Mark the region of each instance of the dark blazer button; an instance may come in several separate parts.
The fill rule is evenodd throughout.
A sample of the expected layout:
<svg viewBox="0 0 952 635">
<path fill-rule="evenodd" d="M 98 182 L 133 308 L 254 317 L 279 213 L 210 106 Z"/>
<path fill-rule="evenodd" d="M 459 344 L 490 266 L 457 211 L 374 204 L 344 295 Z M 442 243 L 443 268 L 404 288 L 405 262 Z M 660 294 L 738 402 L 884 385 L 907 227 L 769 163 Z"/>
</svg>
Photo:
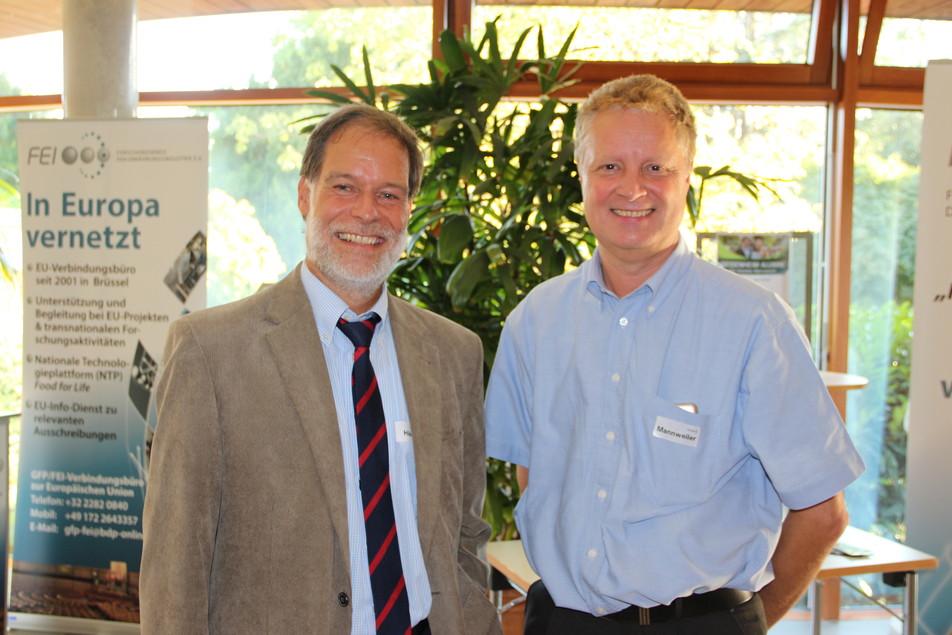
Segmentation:
<svg viewBox="0 0 952 635">
<path fill-rule="evenodd" d="M 337 598 L 338 602 L 341 607 L 347 607 L 350 601 L 349 597 L 345 592 L 340 592 Z"/>
</svg>

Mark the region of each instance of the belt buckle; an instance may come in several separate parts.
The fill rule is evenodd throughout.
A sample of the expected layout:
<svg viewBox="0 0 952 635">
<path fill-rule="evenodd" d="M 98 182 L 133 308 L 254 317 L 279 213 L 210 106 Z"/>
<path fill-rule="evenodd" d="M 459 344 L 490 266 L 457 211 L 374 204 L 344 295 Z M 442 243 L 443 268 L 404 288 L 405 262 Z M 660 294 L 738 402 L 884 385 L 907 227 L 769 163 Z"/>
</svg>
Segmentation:
<svg viewBox="0 0 952 635">
<path fill-rule="evenodd" d="M 650 615 L 650 609 L 648 608 L 638 607 L 639 619 L 639 626 L 647 626 L 651 624 Z"/>
</svg>

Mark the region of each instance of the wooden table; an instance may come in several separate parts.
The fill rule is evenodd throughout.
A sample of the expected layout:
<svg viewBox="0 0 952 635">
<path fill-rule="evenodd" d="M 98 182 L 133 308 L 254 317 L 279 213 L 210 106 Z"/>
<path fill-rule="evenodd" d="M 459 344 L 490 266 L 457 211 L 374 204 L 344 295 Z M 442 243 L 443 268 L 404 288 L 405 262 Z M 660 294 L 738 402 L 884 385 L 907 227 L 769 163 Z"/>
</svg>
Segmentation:
<svg viewBox="0 0 952 635">
<path fill-rule="evenodd" d="M 903 635 L 912 635 L 916 634 L 918 599 L 918 570 L 937 568 L 939 559 L 932 555 L 853 527 L 848 527 L 837 544 L 856 548 L 867 551 L 870 555 L 863 557 L 850 557 L 832 554 L 827 556 L 811 588 L 811 617 L 814 635 L 819 635 L 822 618 L 822 585 L 824 580 L 871 573 L 895 573 L 904 574 L 905 582 L 903 609 Z"/>
<path fill-rule="evenodd" d="M 828 389 L 841 389 L 846 390 L 863 388 L 867 386 L 869 381 L 866 377 L 852 374 L 832 371 L 820 370 L 819 372 L 824 383 Z"/>
<path fill-rule="evenodd" d="M 938 561 L 936 557 L 898 543 L 878 537 L 872 534 L 853 527 L 848 527 L 841 538 L 839 544 L 867 551 L 870 555 L 862 557 L 850 557 L 830 554 L 825 560 L 811 588 L 811 617 L 813 633 L 819 635 L 822 622 L 822 599 L 821 586 L 823 581 L 848 576 L 872 573 L 905 573 L 906 586 L 904 595 L 903 630 L 904 635 L 914 635 L 916 631 L 917 613 L 917 574 L 919 570 L 938 567 Z M 505 576 L 515 588 L 524 595 L 533 582 L 540 579 L 527 560 L 520 540 L 489 542 L 487 548 L 488 562 Z"/>
</svg>

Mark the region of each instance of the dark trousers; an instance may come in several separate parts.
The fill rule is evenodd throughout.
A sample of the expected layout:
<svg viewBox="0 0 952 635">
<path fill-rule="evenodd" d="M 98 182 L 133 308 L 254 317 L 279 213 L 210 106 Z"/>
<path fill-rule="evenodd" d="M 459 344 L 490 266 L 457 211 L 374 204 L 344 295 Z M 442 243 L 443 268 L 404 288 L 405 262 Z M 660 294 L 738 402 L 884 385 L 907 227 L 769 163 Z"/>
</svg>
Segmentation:
<svg viewBox="0 0 952 635">
<path fill-rule="evenodd" d="M 604 617 L 599 617 L 583 612 L 556 606 L 541 580 L 533 584 L 528 591 L 525 612 L 524 635 L 683 635 L 765 635 L 767 631 L 763 607 L 760 597 L 756 593 L 752 599 L 731 609 L 714 612 L 695 617 L 676 619 L 646 626 L 617 621 Z"/>
</svg>

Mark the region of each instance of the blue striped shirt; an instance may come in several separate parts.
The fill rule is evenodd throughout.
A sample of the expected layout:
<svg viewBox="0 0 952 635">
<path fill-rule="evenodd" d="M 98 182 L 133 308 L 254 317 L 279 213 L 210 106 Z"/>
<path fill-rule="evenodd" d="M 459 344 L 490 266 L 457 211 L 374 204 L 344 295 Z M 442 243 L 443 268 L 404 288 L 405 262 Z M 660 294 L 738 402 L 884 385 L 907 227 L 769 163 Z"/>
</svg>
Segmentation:
<svg viewBox="0 0 952 635">
<path fill-rule="evenodd" d="M 354 346 L 336 326 L 340 318 L 351 321 L 365 317 L 356 314 L 301 263 L 303 285 L 310 300 L 327 365 L 336 409 L 343 453 L 348 516 L 350 565 L 352 586 L 351 603 L 353 612 L 352 635 L 371 635 L 376 632 L 360 491 L 355 419 L 351 389 Z M 387 422 L 392 495 L 402 564 L 409 598 L 411 621 L 414 625 L 429 615 L 432 599 L 421 548 L 416 518 L 417 501 L 413 446 L 409 418 L 388 313 L 388 297 L 385 287 L 380 298 L 371 310 L 381 317 L 370 346 L 371 359 L 380 390 Z"/>
</svg>

